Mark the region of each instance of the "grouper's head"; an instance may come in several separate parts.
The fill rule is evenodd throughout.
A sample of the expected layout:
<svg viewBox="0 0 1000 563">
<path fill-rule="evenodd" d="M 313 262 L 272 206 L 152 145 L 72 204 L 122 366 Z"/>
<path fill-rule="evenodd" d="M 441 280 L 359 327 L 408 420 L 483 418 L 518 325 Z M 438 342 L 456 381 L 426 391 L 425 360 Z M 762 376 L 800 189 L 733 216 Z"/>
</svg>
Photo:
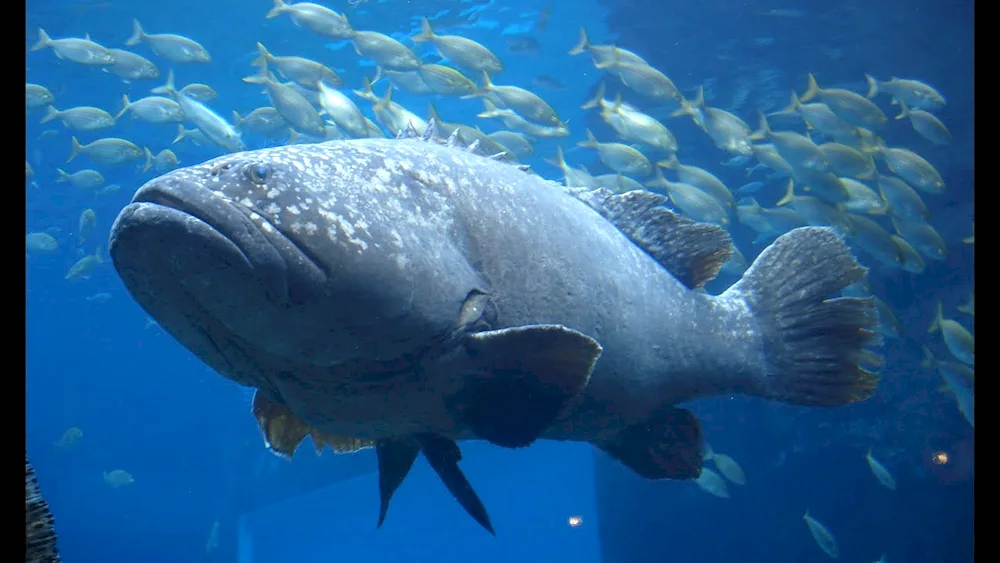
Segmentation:
<svg viewBox="0 0 1000 563">
<path fill-rule="evenodd" d="M 436 247 L 435 225 L 398 225 L 399 213 L 406 213 L 399 197 L 411 179 L 396 160 L 389 166 L 378 150 L 345 142 L 281 147 L 233 154 L 167 173 L 143 185 L 113 224 L 109 246 L 112 260 L 127 289 L 150 316 L 197 355 L 226 376 L 240 381 L 238 358 L 251 365 L 269 358 L 300 364 L 332 366 L 354 361 L 388 361 L 426 346 L 428 336 L 447 330 L 467 293 L 459 266 L 447 263 L 449 252 Z M 422 263 L 423 250 L 435 257 L 435 264 Z M 433 203 L 423 202 L 422 215 L 434 212 Z"/>
</svg>

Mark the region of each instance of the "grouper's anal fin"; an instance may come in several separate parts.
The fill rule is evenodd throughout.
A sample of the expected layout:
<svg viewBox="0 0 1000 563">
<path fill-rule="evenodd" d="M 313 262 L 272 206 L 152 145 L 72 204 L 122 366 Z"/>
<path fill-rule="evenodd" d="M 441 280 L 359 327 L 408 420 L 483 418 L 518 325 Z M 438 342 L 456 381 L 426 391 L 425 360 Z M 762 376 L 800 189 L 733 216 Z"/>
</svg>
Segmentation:
<svg viewBox="0 0 1000 563">
<path fill-rule="evenodd" d="M 435 434 L 426 433 L 408 437 L 383 439 L 376 442 L 376 450 L 379 478 L 380 509 L 377 527 L 381 527 L 385 519 L 391 499 L 409 473 L 418 454 L 422 452 L 425 458 L 451 494 L 472 518 L 491 534 L 496 534 L 484 505 L 458 465 L 462 457 L 459 447 L 454 441 Z"/>
<path fill-rule="evenodd" d="M 719 226 L 696 222 L 676 214 L 665 206 L 670 201 L 665 196 L 645 190 L 636 190 L 617 194 L 605 188 L 594 189 L 574 188 L 566 191 L 596 211 L 614 225 L 634 243 L 645 251 L 689 289 L 701 287 L 716 277 L 723 266 L 733 254 L 733 245 L 729 234 Z"/>
<path fill-rule="evenodd" d="M 694 414 L 687 410 L 675 407 L 666 407 L 646 420 L 623 429 L 612 441 L 600 445 L 601 449 L 642 477 L 653 480 L 664 479 L 687 480 L 699 477 L 703 463 L 703 437 L 700 424 Z"/>
<path fill-rule="evenodd" d="M 529 446 L 551 425 L 569 401 L 585 388 L 602 348 L 594 339 L 561 325 L 530 325 L 468 334 L 459 353 L 464 354 L 457 367 L 464 380 L 464 388 L 448 400 L 448 408 L 457 421 L 469 428 L 476 436 L 499 446 L 512 448 Z"/>
</svg>

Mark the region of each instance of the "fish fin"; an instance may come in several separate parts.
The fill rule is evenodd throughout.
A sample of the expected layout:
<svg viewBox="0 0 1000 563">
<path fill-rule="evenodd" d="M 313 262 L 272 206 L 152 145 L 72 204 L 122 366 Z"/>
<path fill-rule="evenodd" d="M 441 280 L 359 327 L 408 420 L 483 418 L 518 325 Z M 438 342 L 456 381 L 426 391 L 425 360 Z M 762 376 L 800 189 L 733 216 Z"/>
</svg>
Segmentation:
<svg viewBox="0 0 1000 563">
<path fill-rule="evenodd" d="M 784 196 L 775 203 L 775 207 L 778 207 L 786 205 L 792 201 L 795 197 L 794 190 L 794 179 L 789 178 L 786 188 Z"/>
<path fill-rule="evenodd" d="M 71 136 L 71 151 L 66 163 L 68 163 L 75 159 L 85 148 L 80 144 L 78 140 L 75 136 Z"/>
<path fill-rule="evenodd" d="M 26 561 L 60 562 L 60 558 L 57 546 L 57 537 L 55 529 L 54 518 L 48 505 L 41 493 L 35 472 L 26 455 L 26 499 L 25 503 L 26 513 Z"/>
<path fill-rule="evenodd" d="M 878 82 L 875 78 L 870 75 L 865 74 L 866 81 L 868 86 L 868 89 L 866 94 L 866 98 L 871 99 L 875 97 L 879 93 Z"/>
<path fill-rule="evenodd" d="M 880 375 L 861 367 L 879 356 L 865 348 L 880 342 L 876 330 L 879 324 L 878 310 L 874 298 L 835 297 L 846 287 L 865 278 L 867 270 L 859 264 L 840 235 L 829 227 L 800 227 L 780 236 L 758 256 L 741 280 L 721 295 L 722 299 L 737 299 L 746 303 L 756 320 L 762 345 L 764 372 L 752 380 L 747 393 L 791 404 L 813 406 L 838 406 L 865 400 L 875 392 Z"/>
<path fill-rule="evenodd" d="M 145 163 L 137 167 L 139 171 L 143 172 L 147 172 L 153 165 L 154 157 L 150 150 L 147 146 L 144 146 Z"/>
<path fill-rule="evenodd" d="M 434 32 L 429 20 L 425 17 L 421 17 L 421 32 L 411 38 L 414 42 L 419 43 L 429 41 L 433 41 L 437 37 Z"/>
<path fill-rule="evenodd" d="M 767 139 L 772 133 L 766 116 L 763 112 L 759 111 L 759 128 L 748 136 L 748 140 L 755 141 Z"/>
<path fill-rule="evenodd" d="M 174 74 L 172 68 L 168 70 L 166 83 L 162 86 L 156 87 L 151 89 L 150 92 L 154 94 L 162 94 L 171 95 L 177 91 L 174 84 Z"/>
<path fill-rule="evenodd" d="M 582 141 L 577 143 L 577 146 L 587 148 L 597 148 L 600 144 L 590 129 L 586 129 L 587 141 Z"/>
<path fill-rule="evenodd" d="M 699 111 L 705 107 L 704 93 L 702 85 L 701 87 L 700 85 L 694 101 L 689 101 L 682 96 L 680 102 L 681 107 L 670 114 L 671 117 L 678 117 L 686 115 L 690 116 L 693 118 L 697 117 Z"/>
<path fill-rule="evenodd" d="M 900 114 L 895 117 L 896 120 L 900 120 L 911 116 L 910 110 L 908 106 L 901 99 L 899 102 L 900 110 Z"/>
<path fill-rule="evenodd" d="M 810 73 L 808 76 L 808 84 L 806 92 L 801 96 L 799 98 L 801 102 L 808 102 L 820 94 L 821 90 L 814 76 Z"/>
<path fill-rule="evenodd" d="M 591 46 L 589 42 L 587 34 L 584 27 L 581 25 L 580 32 L 580 37 L 578 42 L 568 53 L 569 55 L 574 56 L 582 53 L 589 49 Z"/>
<path fill-rule="evenodd" d="M 53 107 L 55 106 L 49 105 L 46 110 L 46 115 L 41 118 L 40 123 L 46 123 L 55 119 L 60 116 L 60 112 Z"/>
<path fill-rule="evenodd" d="M 939 300 L 936 310 L 935 316 L 931 324 L 928 329 L 928 334 L 932 334 L 936 332 L 940 329 L 943 318 L 943 302 Z"/>
<path fill-rule="evenodd" d="M 118 114 L 114 116 L 115 121 L 119 120 L 130 108 L 132 104 L 128 98 L 127 94 L 122 94 L 122 109 L 118 113 Z"/>
<path fill-rule="evenodd" d="M 272 9 L 265 15 L 265 19 L 271 19 L 276 17 L 288 10 L 287 4 L 282 0 L 274 0 Z"/>
<path fill-rule="evenodd" d="M 600 107 L 605 95 L 606 86 L 604 80 L 598 84 L 598 85 L 593 98 L 586 101 L 581 107 L 581 109 L 591 109 Z"/>
<path fill-rule="evenodd" d="M 258 58 L 253 60 L 250 64 L 252 66 L 257 66 L 262 64 L 266 64 L 267 60 L 272 56 L 261 42 L 257 42 L 256 46 L 258 50 Z"/>
<path fill-rule="evenodd" d="M 645 190 L 634 190 L 620 194 L 615 194 L 604 187 L 596 190 L 576 189 L 569 192 L 591 207 L 613 224 L 634 243 L 645 251 L 689 289 L 700 287 L 715 278 L 733 253 L 732 241 L 725 230 L 713 224 L 699 223 L 683 217 L 663 206 L 669 201 L 665 196 Z"/>
<path fill-rule="evenodd" d="M 593 368 L 602 351 L 601 346 L 593 339 L 581 333 L 560 325 L 530 325 L 469 334 L 465 339 L 459 371 L 467 374 L 467 383 L 449 402 L 450 411 L 477 436 L 499 446 L 512 448 L 528 446 L 550 425 L 570 400 L 586 387 Z"/>
<path fill-rule="evenodd" d="M 39 27 L 38 32 L 39 38 L 37 42 L 29 48 L 30 51 L 35 51 L 40 50 L 49 46 L 52 41 L 49 35 L 45 31 L 45 30 Z"/>
<path fill-rule="evenodd" d="M 647 479 L 673 479 L 682 480 L 695 479 L 701 475 L 704 460 L 702 428 L 693 413 L 683 408 L 669 407 L 647 419 L 625 428 L 609 443 L 600 445 L 601 449 L 639 475 Z"/>
<path fill-rule="evenodd" d="M 312 439 L 317 454 L 321 453 L 324 446 L 328 447 L 337 454 L 349 454 L 353 453 L 374 447 L 375 443 L 369 440 L 348 437 L 331 434 L 322 431 L 315 428 L 310 428 L 309 435 Z"/>
<path fill-rule="evenodd" d="M 420 434 L 415 437 L 419 443 L 421 451 L 425 458 L 454 498 L 473 519 L 492 535 L 496 535 L 485 506 L 457 464 L 462 458 L 460 450 L 455 441 L 433 434 Z"/>
<path fill-rule="evenodd" d="M 182 124 L 178 124 L 178 132 L 176 136 L 170 144 L 175 144 L 183 140 L 187 137 L 187 133 Z"/>
<path fill-rule="evenodd" d="M 778 111 L 766 114 L 767 117 L 782 116 L 796 116 L 802 108 L 802 103 L 794 89 L 791 93 L 789 105 Z"/>
<path fill-rule="evenodd" d="M 258 389 L 254 395 L 252 405 L 252 412 L 263 435 L 267 448 L 273 452 L 283 457 L 291 457 L 298 446 L 311 431 L 311 427 L 302 420 L 287 407 L 268 398 Z"/>
<path fill-rule="evenodd" d="M 378 469 L 378 480 L 380 500 L 380 509 L 377 527 L 381 527 L 385 519 L 391 498 L 407 476 L 420 451 L 420 445 L 414 440 L 410 438 L 379 439 L 375 444 Z"/>
<path fill-rule="evenodd" d="M 142 27 L 137 19 L 133 19 L 133 28 L 132 35 L 126 40 L 125 45 L 128 46 L 133 46 L 137 45 L 143 41 L 146 36 Z"/>
</svg>

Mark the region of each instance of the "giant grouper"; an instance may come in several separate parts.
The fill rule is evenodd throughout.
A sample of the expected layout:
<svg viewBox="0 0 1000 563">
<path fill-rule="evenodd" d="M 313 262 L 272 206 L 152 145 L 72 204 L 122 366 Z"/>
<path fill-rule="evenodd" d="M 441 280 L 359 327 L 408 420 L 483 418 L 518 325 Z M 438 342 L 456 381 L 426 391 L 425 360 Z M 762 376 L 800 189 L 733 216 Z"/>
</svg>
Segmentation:
<svg viewBox="0 0 1000 563">
<path fill-rule="evenodd" d="M 409 129 L 397 139 L 367 139 L 278 147 L 231 154 L 165 174 L 142 185 L 111 229 L 109 250 L 117 272 L 138 304 L 177 340 L 224 377 L 256 389 L 252 409 L 270 449 L 290 456 L 308 434 L 317 446 L 349 453 L 374 446 L 378 464 L 381 526 L 391 498 L 421 452 L 459 503 L 488 531 L 494 532 L 485 507 L 459 468 L 459 440 L 481 439 L 506 448 L 525 447 L 540 439 L 590 442 L 646 479 L 696 479 L 701 473 L 704 444 L 698 419 L 678 404 L 704 397 L 741 393 L 798 405 L 839 406 L 872 396 L 878 382 L 876 344 L 877 311 L 872 299 L 841 296 L 841 290 L 867 275 L 840 236 L 829 228 L 803 227 L 786 233 L 764 249 L 739 281 L 717 297 L 696 290 L 714 278 L 733 252 L 729 235 L 717 226 L 693 222 L 669 210 L 666 197 L 642 189 L 616 194 L 604 189 L 568 189 L 463 145 L 457 134 L 439 139 L 433 126 L 421 137 Z"/>
</svg>

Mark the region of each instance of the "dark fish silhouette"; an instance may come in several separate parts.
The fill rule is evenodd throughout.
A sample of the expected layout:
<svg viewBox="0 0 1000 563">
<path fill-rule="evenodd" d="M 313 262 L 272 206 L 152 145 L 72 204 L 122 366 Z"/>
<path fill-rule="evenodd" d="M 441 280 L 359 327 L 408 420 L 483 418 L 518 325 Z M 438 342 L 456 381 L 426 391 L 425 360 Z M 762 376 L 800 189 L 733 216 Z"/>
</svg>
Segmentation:
<svg viewBox="0 0 1000 563">
<path fill-rule="evenodd" d="M 36 476 L 33 468 L 26 456 L 26 563 L 57 563 L 61 561 L 56 544 L 57 539 L 54 524 L 54 519 L 48 506 L 39 489 Z"/>
</svg>

